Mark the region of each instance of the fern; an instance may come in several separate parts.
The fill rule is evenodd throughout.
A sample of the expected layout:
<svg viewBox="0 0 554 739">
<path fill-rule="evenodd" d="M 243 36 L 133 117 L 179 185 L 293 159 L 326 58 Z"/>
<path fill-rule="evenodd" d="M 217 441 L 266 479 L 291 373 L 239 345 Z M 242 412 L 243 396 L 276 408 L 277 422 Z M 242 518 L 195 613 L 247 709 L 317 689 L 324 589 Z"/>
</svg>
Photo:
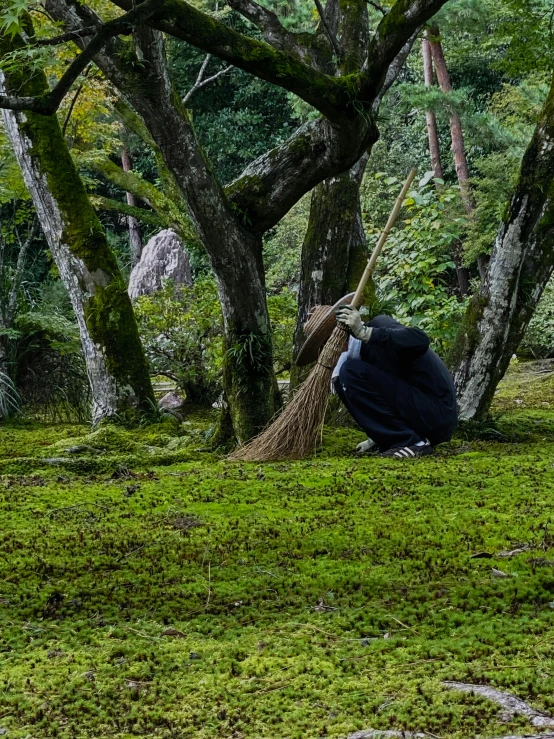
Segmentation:
<svg viewBox="0 0 554 739">
<path fill-rule="evenodd" d="M 0 370 L 0 417 L 5 418 L 12 415 L 18 411 L 21 401 L 19 394 L 11 378 L 4 372 Z"/>
</svg>

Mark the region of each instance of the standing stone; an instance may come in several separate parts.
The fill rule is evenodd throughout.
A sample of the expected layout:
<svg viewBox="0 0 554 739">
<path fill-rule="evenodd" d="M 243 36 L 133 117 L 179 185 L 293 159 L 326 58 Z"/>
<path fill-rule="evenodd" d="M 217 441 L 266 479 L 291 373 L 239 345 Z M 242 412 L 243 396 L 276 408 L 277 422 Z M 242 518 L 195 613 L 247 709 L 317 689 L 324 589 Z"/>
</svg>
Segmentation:
<svg viewBox="0 0 554 739">
<path fill-rule="evenodd" d="M 153 236 L 144 247 L 140 260 L 131 272 L 128 290 L 130 298 L 134 299 L 145 294 L 150 294 L 159 290 L 163 287 L 163 280 L 171 279 L 174 283 L 189 286 L 193 285 L 189 258 L 180 239 L 172 229 L 166 229 Z"/>
</svg>

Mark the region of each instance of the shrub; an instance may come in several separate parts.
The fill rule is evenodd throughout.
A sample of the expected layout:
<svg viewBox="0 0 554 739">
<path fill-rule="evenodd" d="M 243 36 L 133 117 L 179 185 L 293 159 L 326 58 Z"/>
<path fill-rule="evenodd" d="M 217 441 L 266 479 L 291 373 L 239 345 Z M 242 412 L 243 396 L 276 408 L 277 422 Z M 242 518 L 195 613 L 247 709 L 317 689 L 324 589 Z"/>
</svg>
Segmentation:
<svg viewBox="0 0 554 739">
<path fill-rule="evenodd" d="M 15 350 L 16 384 L 27 412 L 49 422 L 62 421 L 87 421 L 90 417 L 91 394 L 79 337 L 78 327 L 75 322 L 56 312 L 30 312 L 20 315 L 16 320 L 17 341 Z"/>
<path fill-rule="evenodd" d="M 410 192 L 405 204 L 405 211 L 408 217 L 392 231 L 378 263 L 376 278 L 378 292 L 396 318 L 406 325 L 415 325 L 426 331 L 430 337 L 435 348 L 444 354 L 448 349 L 456 336 L 458 324 L 466 304 L 456 296 L 451 286 L 455 281 L 455 266 L 451 254 L 452 247 L 461 237 L 466 222 L 459 212 L 459 188 L 444 186 L 437 190 L 435 182 L 426 177 L 420 184 L 419 188 Z M 371 248 L 381 231 L 372 224 L 366 224 Z M 397 178 L 389 177 L 384 180 L 385 184 L 397 190 L 399 184 Z"/>
</svg>

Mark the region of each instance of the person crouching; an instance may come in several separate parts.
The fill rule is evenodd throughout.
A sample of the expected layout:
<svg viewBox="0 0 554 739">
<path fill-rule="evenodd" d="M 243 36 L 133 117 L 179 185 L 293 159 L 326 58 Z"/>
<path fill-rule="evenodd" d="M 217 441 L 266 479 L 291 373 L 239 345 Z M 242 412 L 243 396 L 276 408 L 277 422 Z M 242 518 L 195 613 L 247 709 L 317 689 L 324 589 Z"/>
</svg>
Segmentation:
<svg viewBox="0 0 554 739">
<path fill-rule="evenodd" d="M 351 335 L 348 352 L 344 352 L 333 374 L 334 388 L 349 412 L 368 437 L 368 441 L 357 446 L 360 452 L 379 451 L 381 457 L 414 458 L 433 453 L 435 445 L 451 440 L 457 422 L 456 395 L 452 378 L 442 360 L 429 347 L 429 337 L 419 328 L 405 326 L 388 316 L 380 315 L 365 324 L 356 308 L 344 304 L 336 310 L 336 319 L 348 328 Z"/>
</svg>

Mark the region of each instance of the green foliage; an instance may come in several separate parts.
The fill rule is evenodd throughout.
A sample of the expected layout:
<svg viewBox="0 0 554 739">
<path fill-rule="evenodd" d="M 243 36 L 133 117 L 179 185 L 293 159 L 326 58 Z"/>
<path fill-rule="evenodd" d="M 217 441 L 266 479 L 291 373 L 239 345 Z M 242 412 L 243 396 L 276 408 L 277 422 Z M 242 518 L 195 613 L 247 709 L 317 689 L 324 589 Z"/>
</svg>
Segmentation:
<svg viewBox="0 0 554 739">
<path fill-rule="evenodd" d="M 267 302 L 272 331 L 273 353 L 274 366 L 277 372 L 290 367 L 292 360 L 292 343 L 297 314 L 297 306 L 296 295 L 285 287 L 278 293 L 268 296 Z"/>
<path fill-rule="evenodd" d="M 406 218 L 391 233 L 378 263 L 376 277 L 379 296 L 384 297 L 398 319 L 407 325 L 417 325 L 428 333 L 435 347 L 443 353 L 447 351 L 455 337 L 459 320 L 466 306 L 452 292 L 449 286 L 455 266 L 451 254 L 465 227 L 465 220 L 460 213 L 459 192 L 457 187 L 447 187 L 431 179 L 432 172 L 421 180 L 420 186 L 409 193 L 405 203 Z M 399 183 L 396 177 L 380 176 L 377 181 L 385 192 L 398 190 Z M 364 216 L 370 242 L 375 242 L 381 232 L 369 220 L 369 215 L 365 211 Z"/>
<path fill-rule="evenodd" d="M 248 163 L 267 151 L 285 141 L 293 133 L 297 123 L 293 114 L 288 94 L 283 90 L 234 68 L 233 70 L 194 93 L 187 105 L 191 109 L 196 131 L 200 141 L 212 163 L 215 171 L 222 182 L 228 183 L 238 176 Z M 179 90 L 184 96 L 193 86 L 205 57 L 203 53 L 189 46 L 169 41 L 169 52 L 172 74 Z M 224 69 L 225 64 L 212 57 L 204 76 L 208 77 Z M 239 25 L 245 21 L 238 20 Z"/>
<path fill-rule="evenodd" d="M 78 329 L 75 321 L 67 318 L 58 308 L 38 303 L 36 312 L 21 313 L 14 322 L 17 331 L 14 362 L 15 366 L 15 377 L 26 415 L 50 422 L 83 421 L 90 419 L 90 390 L 82 353 Z"/>
<path fill-rule="evenodd" d="M 28 0 L 7 0 L 0 11 L 0 29 L 13 38 L 21 31 L 23 16 L 28 10 L 29 3 Z"/>
<path fill-rule="evenodd" d="M 527 352 L 536 358 L 540 358 L 551 357 L 554 352 L 554 281 L 550 280 L 545 289 L 529 325 L 520 348 L 522 352 Z"/>
<path fill-rule="evenodd" d="M 164 375 L 174 379 L 191 401 L 211 404 L 221 391 L 222 338 L 223 330 L 221 313 L 215 282 L 212 278 L 197 279 L 192 287 L 179 286 L 169 282 L 158 292 L 138 298 L 134 304 L 139 330 L 152 375 Z"/>
<path fill-rule="evenodd" d="M 199 277 L 192 287 L 177 286 L 169 282 L 158 292 L 138 298 L 134 304 L 137 321 L 152 375 L 162 375 L 174 380 L 192 402 L 210 404 L 222 393 L 221 381 L 223 354 L 223 323 L 216 285 L 212 277 Z M 274 365 L 277 371 L 291 364 L 292 340 L 296 315 L 296 302 L 294 294 L 284 288 L 280 293 L 268 296 L 268 307 L 272 329 Z M 243 376 L 248 377 L 249 367 L 259 368 L 265 365 L 266 347 L 260 345 L 258 336 L 245 336 L 243 341 L 234 345 L 227 350 L 232 357 L 243 366 Z"/>
<path fill-rule="evenodd" d="M 264 263 L 266 271 L 266 283 L 270 293 L 277 292 L 286 286 L 290 289 L 298 288 L 300 277 L 300 260 L 302 245 L 308 224 L 310 201 L 310 196 L 306 195 L 284 217 L 275 228 L 266 234 L 264 241 Z"/>
</svg>

